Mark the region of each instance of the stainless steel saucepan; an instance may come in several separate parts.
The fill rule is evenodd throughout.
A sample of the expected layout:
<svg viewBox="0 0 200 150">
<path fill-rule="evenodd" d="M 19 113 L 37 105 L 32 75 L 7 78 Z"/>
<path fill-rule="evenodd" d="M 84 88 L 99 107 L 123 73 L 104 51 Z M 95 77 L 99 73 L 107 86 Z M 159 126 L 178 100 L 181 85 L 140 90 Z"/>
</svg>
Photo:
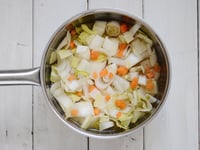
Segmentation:
<svg viewBox="0 0 200 150">
<path fill-rule="evenodd" d="M 81 13 L 73 17 L 67 21 L 57 29 L 50 39 L 44 51 L 43 56 L 41 61 L 41 65 L 39 68 L 35 68 L 22 70 L 0 71 L 0 85 L 40 85 L 42 89 L 46 99 L 48 102 L 50 107 L 55 113 L 62 122 L 69 127 L 74 130 L 84 135 L 97 138 L 114 138 L 130 134 L 147 124 L 153 118 L 154 118 L 161 108 L 166 100 L 166 96 L 169 89 L 170 75 L 170 69 L 168 56 L 166 52 L 166 49 L 162 42 L 154 30 L 146 23 L 141 19 L 135 16 L 129 14 L 120 10 L 106 9 L 95 9 L 97 10 L 92 10 Z M 59 44 L 66 34 L 67 31 L 80 24 L 85 23 L 94 22 L 94 20 L 116 20 L 121 22 L 125 22 L 131 25 L 136 23 L 141 24 L 141 30 L 147 34 L 153 41 L 154 43 L 153 45 L 156 50 L 158 61 L 162 69 L 158 82 L 158 90 L 159 92 L 156 98 L 160 100 L 155 104 L 152 113 L 148 114 L 135 125 L 130 129 L 126 131 L 109 131 L 103 132 L 92 130 L 87 130 L 81 129 L 78 125 L 73 122 L 69 120 L 65 120 L 64 112 L 59 105 L 50 92 L 50 88 L 51 84 L 50 79 L 50 69 L 49 60 L 51 52 L 55 50 Z"/>
</svg>

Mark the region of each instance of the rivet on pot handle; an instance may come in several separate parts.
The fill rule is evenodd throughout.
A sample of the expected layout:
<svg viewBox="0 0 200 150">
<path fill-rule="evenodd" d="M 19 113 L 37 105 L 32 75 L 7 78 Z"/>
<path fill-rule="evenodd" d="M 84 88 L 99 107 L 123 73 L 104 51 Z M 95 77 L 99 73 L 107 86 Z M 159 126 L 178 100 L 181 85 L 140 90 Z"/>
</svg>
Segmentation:
<svg viewBox="0 0 200 150">
<path fill-rule="evenodd" d="M 40 68 L 33 68 L 31 69 L 16 70 L 0 71 L 0 85 L 40 85 Z"/>
</svg>

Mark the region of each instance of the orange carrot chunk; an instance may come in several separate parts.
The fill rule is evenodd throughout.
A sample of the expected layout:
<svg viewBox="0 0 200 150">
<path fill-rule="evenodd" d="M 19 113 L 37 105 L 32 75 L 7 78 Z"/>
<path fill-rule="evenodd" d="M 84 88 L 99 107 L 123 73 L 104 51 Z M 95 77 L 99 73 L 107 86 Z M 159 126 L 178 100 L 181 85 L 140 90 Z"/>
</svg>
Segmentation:
<svg viewBox="0 0 200 150">
<path fill-rule="evenodd" d="M 115 100 L 115 106 L 119 107 L 121 109 L 125 109 L 127 106 L 126 102 L 124 101 L 126 100 Z"/>
<path fill-rule="evenodd" d="M 93 85 L 89 85 L 88 92 L 92 92 L 96 87 Z"/>
<path fill-rule="evenodd" d="M 93 78 L 96 79 L 98 78 L 98 75 L 95 71 L 92 75 Z"/>
<path fill-rule="evenodd" d="M 71 116 L 76 117 L 78 114 L 78 110 L 76 109 L 72 109 L 71 112 Z"/>
<path fill-rule="evenodd" d="M 128 68 L 127 68 L 123 66 L 119 66 L 117 69 L 117 73 L 118 75 L 123 76 L 127 74 L 128 72 Z"/>
<path fill-rule="evenodd" d="M 120 25 L 120 32 L 123 33 L 127 31 L 128 31 L 128 27 L 127 24 L 124 23 Z"/>
<path fill-rule="evenodd" d="M 70 82 L 71 81 L 76 79 L 76 76 L 73 74 L 71 75 L 67 78 Z"/>
<path fill-rule="evenodd" d="M 83 96 L 83 92 L 82 91 L 78 91 L 77 90 L 76 95 L 80 97 Z"/>
<path fill-rule="evenodd" d="M 119 111 L 116 115 L 116 118 L 119 119 L 121 117 L 122 113 L 120 112 Z"/>
<path fill-rule="evenodd" d="M 94 110 L 94 115 L 96 116 L 100 114 L 101 110 L 97 107 L 95 107 Z"/>
<path fill-rule="evenodd" d="M 159 65 L 154 65 L 153 69 L 154 69 L 155 72 L 160 72 L 161 69 Z"/>
<path fill-rule="evenodd" d="M 124 50 L 127 46 L 127 44 L 125 43 L 120 43 L 119 46 L 119 50 Z"/>
<path fill-rule="evenodd" d="M 111 79 L 114 77 L 113 73 L 110 72 L 108 76 L 110 80 Z"/>
<path fill-rule="evenodd" d="M 152 90 L 154 87 L 153 81 L 150 79 L 148 79 L 145 87 L 146 90 Z"/>
<path fill-rule="evenodd" d="M 134 89 L 137 87 L 138 83 L 138 78 L 136 77 L 134 77 L 131 82 L 130 85 L 131 88 Z"/>
<path fill-rule="evenodd" d="M 106 95 L 105 98 L 106 101 L 109 101 L 111 97 L 109 96 L 111 95 Z"/>
<path fill-rule="evenodd" d="M 72 36 L 76 35 L 76 30 L 74 29 L 73 28 L 70 32 Z"/>
<path fill-rule="evenodd" d="M 108 74 L 108 70 L 106 69 L 102 69 L 104 70 L 101 70 L 99 74 L 101 78 L 102 77 L 103 77 L 107 75 Z"/>
<path fill-rule="evenodd" d="M 153 76 L 155 76 L 153 71 L 150 71 L 146 73 L 146 77 L 150 79 L 153 78 L 155 77 Z"/>
<path fill-rule="evenodd" d="M 90 53 L 90 59 L 93 60 L 97 60 L 99 56 L 99 52 L 97 51 L 91 50 Z"/>
<path fill-rule="evenodd" d="M 74 41 L 71 41 L 70 43 L 70 47 L 71 49 L 75 48 L 75 44 Z"/>
<path fill-rule="evenodd" d="M 120 43 L 119 46 L 119 48 L 116 54 L 116 56 L 120 58 L 123 57 L 125 49 L 127 46 L 127 44 L 125 43 Z"/>
</svg>

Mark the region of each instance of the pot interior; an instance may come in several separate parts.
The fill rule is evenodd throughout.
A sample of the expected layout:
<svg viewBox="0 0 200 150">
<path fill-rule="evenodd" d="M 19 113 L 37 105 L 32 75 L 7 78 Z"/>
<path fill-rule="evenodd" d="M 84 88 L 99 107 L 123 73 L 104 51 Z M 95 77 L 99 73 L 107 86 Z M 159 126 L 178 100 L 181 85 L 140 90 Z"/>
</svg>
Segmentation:
<svg viewBox="0 0 200 150">
<path fill-rule="evenodd" d="M 70 19 L 61 26 L 55 33 L 50 40 L 45 51 L 41 67 L 41 71 L 42 85 L 44 92 L 50 105 L 56 114 L 70 127 L 86 135 L 97 137 L 102 136 L 107 136 L 124 135 L 130 132 L 134 131 L 138 128 L 144 126 L 158 111 L 164 102 L 168 90 L 169 82 L 169 64 L 168 59 L 165 48 L 159 38 L 157 34 L 144 22 L 136 17 L 127 14 L 120 11 L 108 10 L 93 10 L 95 11 L 90 11 L 76 16 Z M 127 131 L 113 130 L 109 130 L 101 132 L 94 130 L 84 130 L 80 128 L 77 124 L 70 120 L 65 121 L 65 115 L 63 111 L 58 103 L 51 94 L 49 90 L 51 85 L 50 78 L 50 74 L 51 68 L 50 70 L 49 60 L 51 52 L 55 50 L 66 34 L 68 30 L 71 30 L 74 26 L 78 26 L 83 23 L 87 23 L 94 22 L 94 20 L 104 20 L 108 21 L 110 20 L 114 20 L 122 22 L 132 25 L 136 23 L 141 24 L 141 30 L 149 36 L 153 41 L 153 47 L 155 48 L 158 60 L 158 62 L 162 68 L 158 82 L 158 93 L 155 97 L 159 100 L 158 102 L 153 104 L 153 111 L 142 118 L 135 124 L 132 125 L 131 129 Z"/>
</svg>

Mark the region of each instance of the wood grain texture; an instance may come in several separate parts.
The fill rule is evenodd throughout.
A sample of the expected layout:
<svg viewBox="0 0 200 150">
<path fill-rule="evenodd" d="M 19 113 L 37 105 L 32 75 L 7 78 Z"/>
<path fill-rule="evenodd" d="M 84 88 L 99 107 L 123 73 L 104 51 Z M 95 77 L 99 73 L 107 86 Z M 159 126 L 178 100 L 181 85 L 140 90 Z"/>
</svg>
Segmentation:
<svg viewBox="0 0 200 150">
<path fill-rule="evenodd" d="M 64 125 L 56 116 L 50 109 L 43 95 L 42 91 L 40 87 L 36 87 L 34 90 L 34 149 L 41 150 L 53 150 L 57 149 L 62 150 L 70 149 L 77 150 L 81 150 L 79 149 L 86 150 L 87 148 L 87 138 L 73 131 Z M 87 7 L 86 0 L 78 0 L 67 2 L 64 0 L 60 0 L 56 1 L 52 0 L 47 1 L 45 0 L 35 0 L 34 3 L 34 31 L 33 29 L 34 35 L 34 66 L 39 66 L 44 49 L 48 41 L 53 33 L 61 24 L 72 16 L 86 9 Z"/>
<path fill-rule="evenodd" d="M 90 138 L 90 145 L 89 146 L 90 150 L 103 150 L 101 149 L 108 150 L 112 149 L 119 150 L 133 150 L 131 149 L 143 150 L 143 131 L 142 129 L 129 136 L 124 137 L 116 139 L 108 140 L 99 140 Z M 89 3 L 89 9 L 102 8 L 115 8 L 124 10 L 132 14 L 142 17 L 142 1 L 136 0 L 110 0 L 108 1 L 104 0 L 98 1 L 100 0 L 90 0 Z"/>
<path fill-rule="evenodd" d="M 1 70 L 15 69 L 28 68 L 32 68 L 32 31 L 31 33 L 32 26 L 32 22 L 31 18 L 32 14 L 32 9 L 31 0 L 20 0 L 16 1 L 8 0 L 0 0 L 0 17 L 1 21 L 0 36 L 0 53 L 1 51 L 0 60 L 0 66 Z M 32 129 L 32 86 L 18 86 L 12 87 L 8 86 L 0 87 L 0 149 L 5 150 L 18 149 L 23 150 L 32 149 L 32 137 L 31 133 Z"/>
<path fill-rule="evenodd" d="M 154 0 L 150 1 L 146 0 L 144 2 L 144 17 L 158 32 L 161 36 L 168 49 L 169 56 L 170 56 L 172 76 L 171 83 L 171 87 L 168 98 L 167 97 L 167 102 L 158 116 L 155 120 L 145 128 L 145 149 L 148 150 L 162 149 L 163 150 L 189 150 L 187 149 L 198 150 L 198 88 L 197 51 L 197 4 L 197 0 L 170 0 L 166 1 Z"/>
</svg>

